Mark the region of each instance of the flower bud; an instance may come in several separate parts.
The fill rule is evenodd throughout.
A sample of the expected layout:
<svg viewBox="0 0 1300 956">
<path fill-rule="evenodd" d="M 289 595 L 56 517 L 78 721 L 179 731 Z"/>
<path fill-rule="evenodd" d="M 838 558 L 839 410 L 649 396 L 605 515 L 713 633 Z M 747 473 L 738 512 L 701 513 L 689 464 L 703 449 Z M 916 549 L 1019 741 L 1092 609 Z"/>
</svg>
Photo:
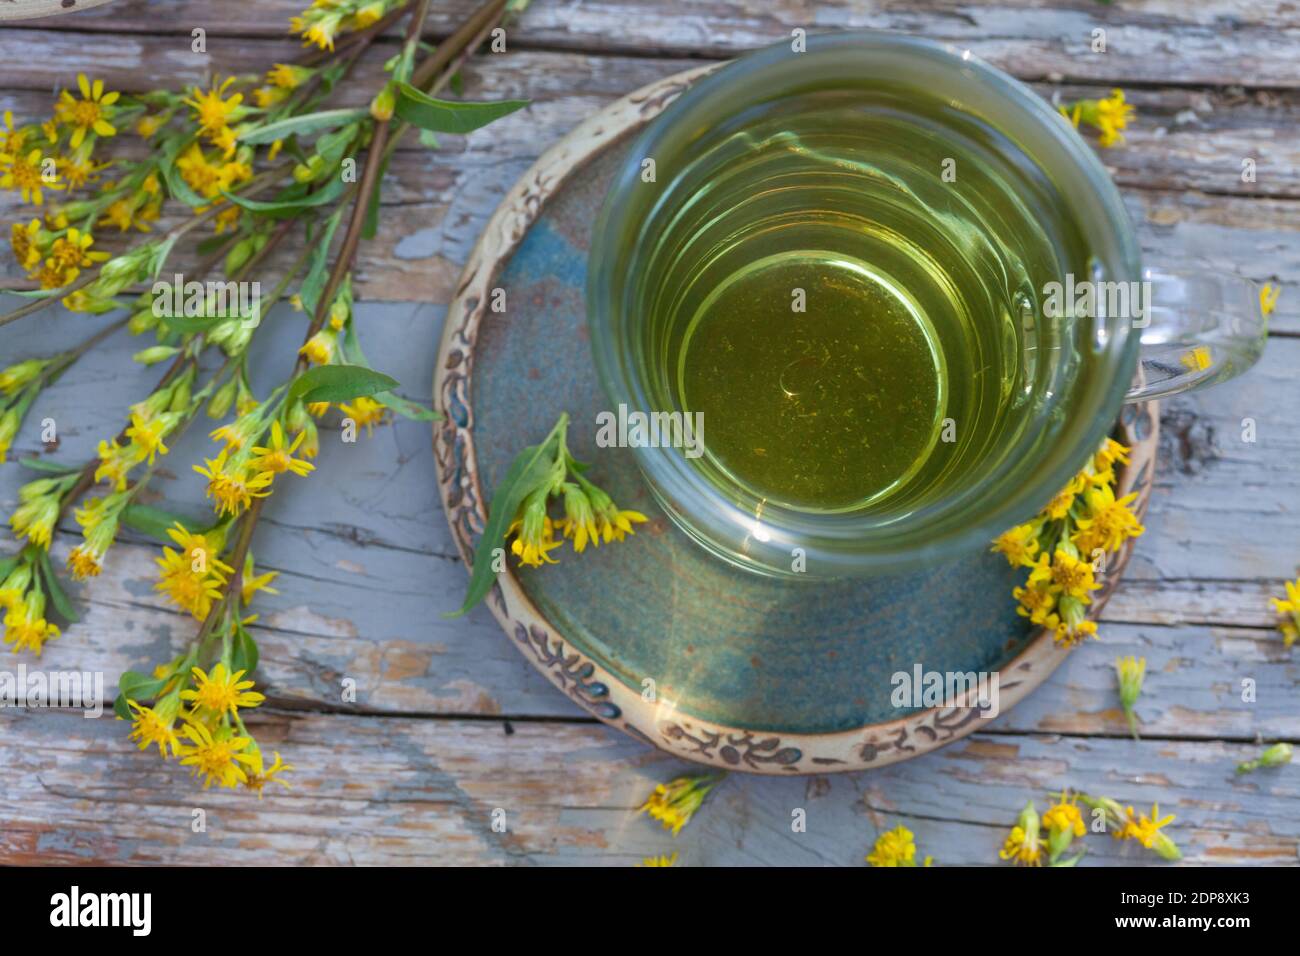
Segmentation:
<svg viewBox="0 0 1300 956">
<path fill-rule="evenodd" d="M 173 357 L 179 353 L 180 349 L 173 346 L 154 346 L 139 351 L 132 356 L 133 361 L 146 366 L 150 366 Z"/>
</svg>

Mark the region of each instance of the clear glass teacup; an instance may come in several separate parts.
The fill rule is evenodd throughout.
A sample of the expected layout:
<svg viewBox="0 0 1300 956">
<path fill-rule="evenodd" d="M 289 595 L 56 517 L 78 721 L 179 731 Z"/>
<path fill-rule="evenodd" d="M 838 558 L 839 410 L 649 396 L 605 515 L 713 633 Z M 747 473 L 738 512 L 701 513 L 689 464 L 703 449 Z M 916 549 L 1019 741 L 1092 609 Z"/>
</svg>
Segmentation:
<svg viewBox="0 0 1300 956">
<path fill-rule="evenodd" d="M 1254 282 L 1227 274 L 1146 269 L 1121 198 L 1095 153 L 1064 116 L 1023 84 L 958 49 L 894 34 L 850 33 L 809 38 L 805 51 L 784 43 L 744 57 L 699 80 L 647 126 L 618 170 L 593 233 L 586 297 L 594 358 L 612 412 L 678 424 L 678 441 L 633 442 L 639 466 L 659 503 L 680 527 L 714 554 L 754 572 L 819 578 L 898 571 L 986 546 L 993 536 L 1036 513 L 1078 470 L 1112 427 L 1121 405 L 1221 381 L 1249 367 L 1263 350 L 1267 326 Z"/>
</svg>

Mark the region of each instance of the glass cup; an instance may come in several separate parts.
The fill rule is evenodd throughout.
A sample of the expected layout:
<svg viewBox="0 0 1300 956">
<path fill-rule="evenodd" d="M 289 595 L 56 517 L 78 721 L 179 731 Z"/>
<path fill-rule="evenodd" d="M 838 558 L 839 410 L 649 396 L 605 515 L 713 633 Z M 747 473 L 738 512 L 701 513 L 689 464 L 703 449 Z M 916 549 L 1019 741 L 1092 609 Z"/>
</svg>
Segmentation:
<svg viewBox="0 0 1300 956">
<path fill-rule="evenodd" d="M 633 453 L 657 501 L 683 530 L 717 556 L 756 573 L 821 578 L 900 571 L 986 547 L 994 536 L 1038 512 L 1099 447 L 1124 404 L 1224 381 L 1255 363 L 1267 336 L 1257 285 L 1226 273 L 1146 269 L 1120 196 L 1092 149 L 1059 112 L 1023 84 L 957 48 L 894 34 L 857 32 L 810 37 L 803 53 L 784 43 L 743 57 L 696 82 L 647 126 L 620 165 L 594 229 L 588 270 L 587 305 L 594 360 L 612 412 L 691 416 L 679 385 L 687 322 L 726 278 L 765 256 L 800 255 L 802 242 L 870 265 L 875 236 L 928 236 L 972 263 L 968 276 L 938 263 L 939 283 L 961 277 L 955 296 L 983 296 L 968 325 L 939 331 L 949 339 L 947 360 L 938 361 L 940 402 L 960 404 L 965 420 L 950 420 L 952 436 L 878 496 L 846 506 L 820 507 L 774 495 L 732 473 L 715 457 L 681 442 L 634 443 Z M 923 300 L 925 275 L 896 269 L 903 299 Z M 819 227 L 817 218 L 840 209 L 852 228 Z M 933 310 L 938 327 L 951 319 L 942 307 Z M 711 447 L 706 419 L 702 446 Z"/>
</svg>

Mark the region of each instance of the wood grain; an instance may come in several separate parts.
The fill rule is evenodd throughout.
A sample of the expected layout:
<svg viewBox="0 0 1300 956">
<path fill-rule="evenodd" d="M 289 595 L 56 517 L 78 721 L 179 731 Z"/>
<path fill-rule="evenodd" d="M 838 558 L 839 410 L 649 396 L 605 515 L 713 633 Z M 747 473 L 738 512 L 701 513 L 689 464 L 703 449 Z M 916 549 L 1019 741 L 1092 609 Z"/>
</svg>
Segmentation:
<svg viewBox="0 0 1300 956">
<path fill-rule="evenodd" d="M 254 546 L 260 566 L 281 570 L 280 594 L 260 597 L 258 634 L 271 701 L 253 724 L 258 737 L 297 766 L 295 789 L 257 802 L 238 794 L 207 792 L 127 744 L 122 723 L 44 712 L 0 711 L 0 862 L 624 864 L 678 848 L 685 864 L 859 864 L 877 832 L 903 821 L 940 864 L 990 864 L 1019 806 L 1069 785 L 1176 812 L 1174 834 L 1192 863 L 1295 864 L 1300 840 L 1296 767 L 1235 778 L 1232 765 L 1256 752 L 1255 738 L 1300 740 L 1296 652 L 1283 649 L 1267 599 L 1300 570 L 1300 431 L 1300 337 L 1300 122 L 1300 11 L 1286 0 L 1158 0 L 1102 6 L 1090 0 L 1003 0 L 990 6 L 928 0 L 805 4 L 800 0 L 592 0 L 579 4 L 537 0 L 510 33 L 509 51 L 466 70 L 468 97 L 529 96 L 533 106 L 470 138 L 447 137 L 436 154 L 408 142 L 388 174 L 380 237 L 361 248 L 358 321 L 368 354 L 415 399 L 428 395 L 433 348 L 460 264 L 499 197 L 547 145 L 612 99 L 661 76 L 808 30 L 861 26 L 903 30 L 957 43 L 1065 100 L 1123 85 L 1140 113 L 1125 146 L 1101 153 L 1121 187 L 1149 262 L 1226 269 L 1284 286 L 1262 365 L 1234 383 L 1164 405 L 1161 466 L 1144 536 L 1105 614 L 1100 641 L 1081 649 L 1034 695 L 983 733 L 930 756 L 867 774 L 800 780 L 733 778 L 676 842 L 633 812 L 647 791 L 686 766 L 588 721 L 526 663 L 482 608 L 456 623 L 440 615 L 458 604 L 466 580 L 437 503 L 427 428 L 404 422 L 357 446 L 326 433 L 318 474 L 276 496 Z M 28 117 L 48 108 L 48 93 L 85 69 L 124 89 L 201 81 L 213 72 L 256 71 L 299 50 L 283 29 L 303 0 L 119 0 L 100 10 L 10 25 L 0 32 L 0 107 Z M 128 533 L 102 577 L 79 590 L 87 616 L 47 649 L 41 668 L 103 670 L 110 685 L 123 668 L 148 666 L 187 640 L 193 622 L 163 606 L 150 586 L 154 545 Z M 18 442 L 20 453 L 43 453 L 35 434 L 44 416 L 59 422 L 58 460 L 78 461 L 120 426 L 121 409 L 146 391 L 150 372 L 121 372 L 136 344 L 119 335 L 41 399 Z M 2 332 L 2 362 L 76 342 L 105 320 L 54 312 Z M 1114 693 L 1113 657 L 1130 652 L 1148 657 L 1147 689 L 1139 706 L 1145 740 L 1127 740 Z M 187 468 L 208 446 L 198 433 L 177 444 L 159 487 L 197 515 L 204 506 L 198 479 Z M 303 320 L 285 308 L 276 313 L 253 376 L 267 384 L 287 369 Z M 1089 864 L 1149 861 L 1138 849 L 1091 836 Z M 435 3 L 430 36 L 446 35 L 476 0 Z M 0 465 L 0 507 L 9 510 L 25 473 Z M 7 250 L 0 254 L 0 286 L 20 281 Z M 1092 28 L 1107 29 L 1108 54 L 1086 51 Z M 1240 182 L 1240 160 L 1250 155 L 1260 166 L 1256 183 Z M 788 831 L 793 808 L 808 810 L 807 834 Z M 208 55 L 190 51 L 190 30 L 208 31 Z M 359 682 L 355 705 L 340 699 L 343 676 Z M 208 832 L 191 832 L 193 809 L 207 810 Z M 506 810 L 507 833 L 492 832 L 491 811 Z M 343 92 L 345 103 L 367 99 L 361 82 Z M 1256 702 L 1241 701 L 1241 680 L 1256 682 Z M 1257 442 L 1241 441 L 1245 418 L 1255 419 Z M 19 212 L 3 194 L 0 223 Z"/>
</svg>

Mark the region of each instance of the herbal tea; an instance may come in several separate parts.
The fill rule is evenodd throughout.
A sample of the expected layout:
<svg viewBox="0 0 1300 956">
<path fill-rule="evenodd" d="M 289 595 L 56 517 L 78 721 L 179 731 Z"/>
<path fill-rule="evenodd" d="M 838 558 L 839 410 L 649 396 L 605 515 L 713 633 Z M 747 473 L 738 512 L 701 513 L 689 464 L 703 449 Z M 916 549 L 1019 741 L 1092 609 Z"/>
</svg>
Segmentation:
<svg viewBox="0 0 1300 956">
<path fill-rule="evenodd" d="M 838 91 L 808 95 L 738 129 L 680 172 L 672 191 L 694 195 L 658 236 L 643 289 L 653 319 L 645 353 L 661 371 L 666 406 L 704 415 L 705 455 L 697 465 L 720 487 L 740 486 L 761 500 L 803 510 L 831 512 L 902 507 L 1005 440 L 1032 378 L 1044 331 L 1035 320 L 1037 288 L 1066 271 L 1057 250 L 1071 250 L 1085 275 L 1088 257 L 1075 235 L 1049 235 L 1050 220 L 1020 198 L 1037 185 L 1010 142 L 968 117 L 918 113 L 919 99 L 885 92 L 848 98 Z M 1048 203 L 1056 192 L 1042 187 L 1036 197 Z"/>
</svg>

